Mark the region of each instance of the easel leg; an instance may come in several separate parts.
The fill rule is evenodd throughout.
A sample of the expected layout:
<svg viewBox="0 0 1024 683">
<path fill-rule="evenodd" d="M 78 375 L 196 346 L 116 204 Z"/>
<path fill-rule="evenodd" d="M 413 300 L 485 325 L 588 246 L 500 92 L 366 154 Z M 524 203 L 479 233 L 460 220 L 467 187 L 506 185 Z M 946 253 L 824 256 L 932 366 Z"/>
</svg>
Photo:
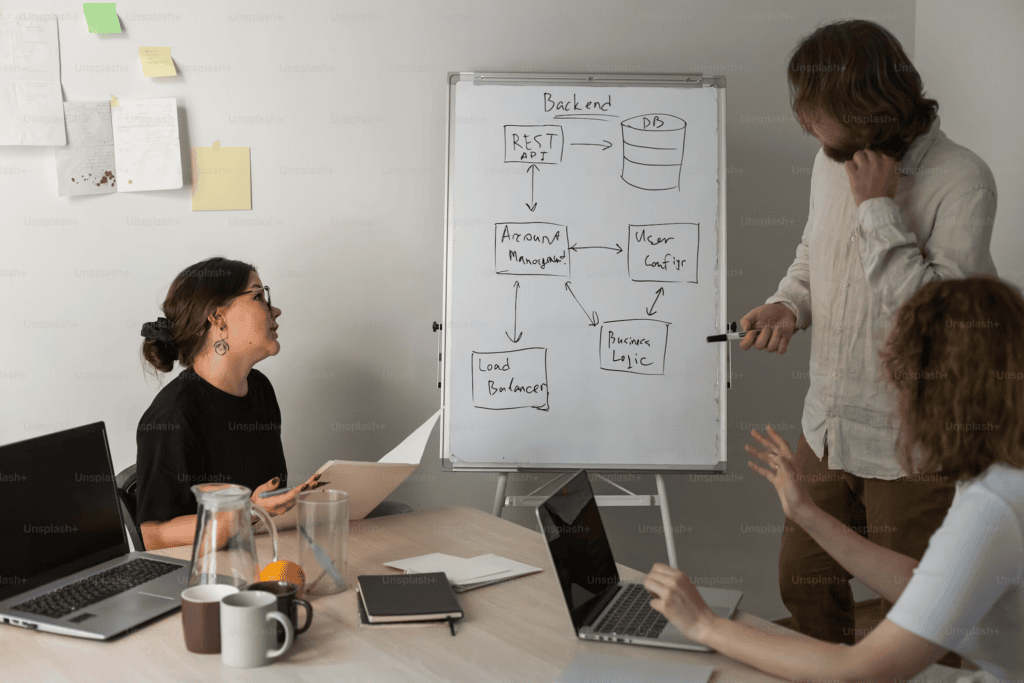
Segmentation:
<svg viewBox="0 0 1024 683">
<path fill-rule="evenodd" d="M 678 568 L 675 544 L 665 484 L 662 474 L 656 474 L 656 481 L 663 525 L 665 534 L 668 557 L 668 564 L 674 568 Z"/>
<path fill-rule="evenodd" d="M 497 517 L 501 517 L 504 506 L 508 476 L 508 474 L 503 472 L 499 474 L 495 498 L 493 508 L 493 515 Z"/>
</svg>

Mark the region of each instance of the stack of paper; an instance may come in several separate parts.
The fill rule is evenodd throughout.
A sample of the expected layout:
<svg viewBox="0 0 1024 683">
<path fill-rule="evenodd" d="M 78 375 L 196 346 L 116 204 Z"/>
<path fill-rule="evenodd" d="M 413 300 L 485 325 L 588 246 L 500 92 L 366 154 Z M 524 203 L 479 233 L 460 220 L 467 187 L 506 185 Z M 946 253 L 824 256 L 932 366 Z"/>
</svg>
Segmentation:
<svg viewBox="0 0 1024 683">
<path fill-rule="evenodd" d="M 431 553 L 425 555 L 383 563 L 386 566 L 402 570 L 407 574 L 415 573 L 444 572 L 457 593 L 542 571 L 542 569 L 492 554 L 486 554 L 468 558 L 462 558 L 442 553 Z"/>
</svg>

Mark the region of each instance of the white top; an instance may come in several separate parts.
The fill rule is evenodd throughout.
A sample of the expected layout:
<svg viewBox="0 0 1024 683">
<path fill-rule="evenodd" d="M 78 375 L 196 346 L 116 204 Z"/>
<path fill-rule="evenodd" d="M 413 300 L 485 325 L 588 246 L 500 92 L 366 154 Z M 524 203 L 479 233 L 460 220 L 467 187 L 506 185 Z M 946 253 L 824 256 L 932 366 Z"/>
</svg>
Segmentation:
<svg viewBox="0 0 1024 683">
<path fill-rule="evenodd" d="M 1003 679 L 1021 679 L 1024 675 L 1024 470 L 997 462 L 971 481 L 957 482 L 954 500 L 941 526 L 931 538 L 927 549 L 907 586 L 886 616 L 893 623 L 965 657 L 983 669 Z"/>
<path fill-rule="evenodd" d="M 782 302 L 797 316 L 797 328 L 810 330 L 810 383 L 800 425 L 810 448 L 821 458 L 827 438 L 829 468 L 844 470 L 859 477 L 891 480 L 904 476 L 895 456 L 900 423 L 896 415 L 897 390 L 878 380 L 879 354 L 894 323 L 894 313 L 914 292 L 933 280 L 961 279 L 974 274 L 997 274 L 990 250 L 996 206 L 996 188 L 993 175 L 983 159 L 943 135 L 938 116 L 927 131 L 913 141 L 898 168 L 906 175 L 899 178 L 895 198 L 873 198 L 856 205 L 845 166 L 818 152 L 813 164 L 808 219 L 793 262 L 769 303 Z"/>
</svg>

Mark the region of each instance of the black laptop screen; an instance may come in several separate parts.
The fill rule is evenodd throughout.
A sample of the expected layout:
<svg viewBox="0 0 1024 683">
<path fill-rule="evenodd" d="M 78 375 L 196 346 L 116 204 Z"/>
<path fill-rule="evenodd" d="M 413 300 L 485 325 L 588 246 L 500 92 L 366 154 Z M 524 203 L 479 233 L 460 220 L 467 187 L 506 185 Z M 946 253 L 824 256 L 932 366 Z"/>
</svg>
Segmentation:
<svg viewBox="0 0 1024 683">
<path fill-rule="evenodd" d="M 128 552 L 103 423 L 81 427 L 0 447 L 0 500 L 5 511 L 0 517 L 0 600 L 89 567 L 112 556 Z"/>
<path fill-rule="evenodd" d="M 578 631 L 599 594 L 618 585 L 620 580 L 593 493 L 585 471 L 581 472 L 539 506 L 538 510 L 542 531 L 548 543 L 558 577 L 574 626 Z"/>
</svg>

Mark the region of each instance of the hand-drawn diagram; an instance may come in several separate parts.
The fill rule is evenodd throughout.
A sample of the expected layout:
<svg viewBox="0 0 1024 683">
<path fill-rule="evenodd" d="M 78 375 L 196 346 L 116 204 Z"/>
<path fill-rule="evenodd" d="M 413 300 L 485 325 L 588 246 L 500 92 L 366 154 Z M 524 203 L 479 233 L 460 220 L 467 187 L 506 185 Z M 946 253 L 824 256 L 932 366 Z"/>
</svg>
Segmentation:
<svg viewBox="0 0 1024 683">
<path fill-rule="evenodd" d="M 494 223 L 494 262 L 496 275 L 570 277 L 570 253 L 588 249 L 612 251 L 610 255 L 598 250 L 586 258 L 621 258 L 621 244 L 580 246 L 570 241 L 566 223 L 505 221 Z M 473 407 L 491 410 L 527 408 L 548 411 L 547 348 L 536 347 L 498 352 L 472 352 L 472 385 Z M 687 122 L 670 114 L 644 114 L 621 121 L 623 164 L 621 178 L 628 184 L 642 190 L 678 189 Z M 624 281 L 697 284 L 699 223 L 638 223 L 625 226 L 627 243 L 622 275 Z M 601 322 L 597 311 L 583 305 L 567 279 L 565 292 L 586 315 L 588 327 L 593 328 L 599 339 L 598 369 L 649 376 L 664 376 L 670 322 L 648 318 L 630 318 Z M 530 201 L 525 204 L 531 213 L 537 210 L 534 189 L 539 164 L 560 165 L 566 143 L 562 125 L 504 125 L 504 163 L 529 163 Z M 520 281 L 514 281 L 512 333 L 503 332 L 512 343 L 519 342 L 518 309 Z M 587 147 L 605 151 L 614 145 L 609 141 L 590 142 L 569 142 L 583 153 Z M 573 111 L 589 106 L 574 99 L 551 109 Z M 666 289 L 659 286 L 649 307 L 643 309 L 648 317 L 656 314 L 655 305 Z M 611 103 L 611 99 L 594 104 L 593 108 L 603 112 Z M 564 164 L 557 170 L 544 173 L 567 172 Z"/>
<path fill-rule="evenodd" d="M 600 369 L 648 375 L 664 375 L 664 363 L 667 347 L 669 323 L 650 319 L 633 319 L 629 320 L 608 321 L 602 324 L 600 334 Z"/>
<path fill-rule="evenodd" d="M 570 277 L 570 262 L 567 226 L 553 223 L 541 222 L 516 223 L 507 222 L 495 224 L 495 270 L 497 274 L 562 276 Z"/>
<path fill-rule="evenodd" d="M 621 177 L 628 184 L 641 190 L 667 190 L 679 188 L 686 129 L 686 122 L 678 117 L 666 114 L 648 114 L 636 116 L 621 122 L 623 146 L 623 165 Z"/>
<path fill-rule="evenodd" d="M 546 360 L 547 348 L 527 348 L 517 350 L 501 352 L 472 352 L 472 391 L 473 405 L 478 408 L 497 410 L 521 408 L 531 408 L 548 411 L 548 385 Z"/>
<path fill-rule="evenodd" d="M 562 127 L 557 125 L 506 125 L 504 129 L 505 147 L 505 163 L 556 164 L 560 162 L 562 157 L 563 143 Z"/>
<path fill-rule="evenodd" d="M 699 248 L 699 223 L 672 223 L 664 224 L 630 225 L 627 250 L 627 262 L 630 279 L 635 282 L 684 282 L 697 284 L 697 260 Z"/>
</svg>

